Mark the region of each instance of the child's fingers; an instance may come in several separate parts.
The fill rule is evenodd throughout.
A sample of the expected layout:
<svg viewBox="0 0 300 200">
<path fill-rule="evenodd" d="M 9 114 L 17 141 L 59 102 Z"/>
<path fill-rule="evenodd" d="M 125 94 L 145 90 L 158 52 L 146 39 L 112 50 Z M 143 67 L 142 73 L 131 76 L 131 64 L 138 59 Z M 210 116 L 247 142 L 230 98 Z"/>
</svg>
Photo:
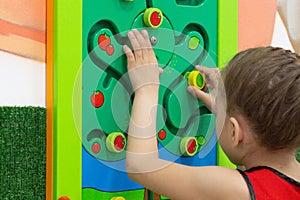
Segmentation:
<svg viewBox="0 0 300 200">
<path fill-rule="evenodd" d="M 127 45 L 124 45 L 123 47 L 123 51 L 124 51 L 127 58 L 128 66 L 128 68 L 129 68 L 133 67 L 135 64 L 135 59 L 134 55 L 131 50 Z M 127 69 L 129 70 L 131 69 L 129 69 Z"/>
<path fill-rule="evenodd" d="M 211 96 L 208 94 L 193 86 L 188 86 L 188 89 L 187 87 L 188 92 L 192 94 L 194 96 L 201 100 L 207 107 L 207 108 L 211 110 L 212 106 L 212 103 Z"/>
<path fill-rule="evenodd" d="M 142 48 L 148 47 L 147 43 L 146 42 L 147 38 L 146 40 L 144 37 L 138 30 L 134 29 L 132 31 L 137 39 L 137 40 Z"/>
<path fill-rule="evenodd" d="M 159 67 L 158 70 L 159 68 L 159 74 L 162 74 L 164 70 L 163 69 Z"/>
<path fill-rule="evenodd" d="M 219 69 L 217 68 L 210 68 L 202 66 L 197 65 L 195 68 L 199 71 L 203 72 L 204 73 L 209 76 L 210 75 L 215 74 L 213 73 L 218 73 L 219 71 Z"/>
<path fill-rule="evenodd" d="M 128 33 L 128 37 L 130 41 L 133 48 L 136 61 L 137 61 L 142 58 L 142 53 L 140 45 L 134 33 L 132 32 L 134 31 L 129 31 Z"/>
<path fill-rule="evenodd" d="M 132 31 L 134 34 L 137 40 L 137 41 L 139 44 L 142 54 L 143 57 L 142 57 L 144 61 L 148 61 L 149 60 L 148 49 L 146 41 L 142 35 L 138 30 L 134 29 Z"/>
<path fill-rule="evenodd" d="M 207 86 L 212 89 L 217 86 L 218 81 L 222 79 L 221 78 L 219 71 L 220 72 L 218 68 L 209 68 L 201 66 L 198 66 L 197 64 L 196 69 L 199 71 L 205 74 L 206 76 Z"/>
<path fill-rule="evenodd" d="M 149 38 L 148 32 L 145 30 L 143 30 L 141 31 L 142 35 L 146 41 L 147 48 L 148 52 L 149 59 L 152 61 L 156 60 L 156 57 L 151 44 Z"/>
<path fill-rule="evenodd" d="M 141 33 L 145 41 L 145 44 L 147 48 L 152 48 L 152 46 L 150 42 L 148 32 L 146 30 L 142 30 Z"/>
</svg>

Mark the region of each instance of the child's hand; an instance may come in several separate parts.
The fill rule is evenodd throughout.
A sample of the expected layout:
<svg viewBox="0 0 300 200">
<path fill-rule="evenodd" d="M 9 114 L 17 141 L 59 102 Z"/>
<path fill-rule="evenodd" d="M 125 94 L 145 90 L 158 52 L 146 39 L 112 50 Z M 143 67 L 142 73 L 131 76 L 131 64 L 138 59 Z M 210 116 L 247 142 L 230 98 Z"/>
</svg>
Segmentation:
<svg viewBox="0 0 300 200">
<path fill-rule="evenodd" d="M 147 88 L 147 90 L 152 89 L 150 88 L 158 89 L 159 85 L 159 72 L 158 63 L 149 40 L 148 34 L 146 30 L 139 32 L 135 29 L 128 32 L 128 37 L 132 45 L 133 51 L 126 45 L 124 45 L 123 49 L 127 57 L 128 67 L 128 72 L 132 86 L 135 92 L 143 88 Z"/>
<path fill-rule="evenodd" d="M 199 71 L 205 74 L 206 76 L 206 81 L 207 87 L 211 89 L 211 93 L 207 93 L 193 86 L 188 86 L 188 91 L 194 96 L 198 98 L 203 101 L 208 108 L 213 112 L 215 112 L 215 101 L 218 85 L 218 80 L 220 80 L 219 69 L 217 68 L 210 68 L 199 66 L 197 64 L 196 69 Z"/>
</svg>

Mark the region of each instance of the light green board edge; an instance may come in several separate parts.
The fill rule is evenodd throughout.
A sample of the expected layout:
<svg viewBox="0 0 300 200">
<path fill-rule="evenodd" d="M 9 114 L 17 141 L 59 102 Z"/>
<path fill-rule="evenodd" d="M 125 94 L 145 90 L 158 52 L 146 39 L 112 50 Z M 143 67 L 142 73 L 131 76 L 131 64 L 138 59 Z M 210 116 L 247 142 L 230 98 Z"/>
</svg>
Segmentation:
<svg viewBox="0 0 300 200">
<path fill-rule="evenodd" d="M 79 135 L 75 126 L 72 109 L 73 103 L 73 90 L 78 71 L 80 71 L 81 61 L 81 32 L 81 17 L 82 5 L 80 0 L 76 2 L 65 0 L 54 0 L 54 167 L 53 171 L 54 181 L 53 191 L 55 200 L 62 196 L 66 196 L 73 200 L 81 200 L 81 176 L 82 172 L 81 157 L 81 142 Z M 78 94 L 78 101 L 81 101 L 81 94 Z M 76 111 L 81 112 L 81 110 L 78 106 Z M 81 105 L 81 103 L 77 101 L 76 105 Z M 80 130 L 81 125 L 78 124 Z"/>
<path fill-rule="evenodd" d="M 218 64 L 219 68 L 223 68 L 238 51 L 238 0 L 233 0 L 229 1 L 219 0 L 219 15 L 218 17 L 219 21 L 218 28 L 219 32 L 218 39 Z M 218 144 L 217 157 L 217 164 L 220 166 L 225 166 L 235 168 L 235 165 L 232 164 L 226 156 Z"/>
</svg>

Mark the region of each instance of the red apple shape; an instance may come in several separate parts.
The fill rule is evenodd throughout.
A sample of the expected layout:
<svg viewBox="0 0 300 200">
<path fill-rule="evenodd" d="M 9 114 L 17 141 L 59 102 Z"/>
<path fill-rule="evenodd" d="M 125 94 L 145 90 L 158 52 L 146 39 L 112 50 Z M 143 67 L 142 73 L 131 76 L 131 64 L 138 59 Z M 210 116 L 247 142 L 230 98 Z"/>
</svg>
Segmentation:
<svg viewBox="0 0 300 200">
<path fill-rule="evenodd" d="M 111 45 L 110 45 L 106 47 L 106 52 L 109 56 L 113 55 L 114 51 L 114 47 Z"/>
<path fill-rule="evenodd" d="M 102 92 L 98 91 L 94 92 L 91 96 L 91 102 L 94 107 L 98 108 L 102 106 L 104 102 L 104 96 Z"/>
<path fill-rule="evenodd" d="M 188 142 L 188 152 L 192 154 L 193 153 L 195 152 L 196 141 L 194 140 L 192 140 Z"/>
<path fill-rule="evenodd" d="M 119 136 L 116 137 L 114 143 L 115 148 L 119 151 L 123 149 L 125 144 L 124 145 L 123 137 L 119 135 Z"/>
<path fill-rule="evenodd" d="M 150 21 L 153 26 L 158 26 L 159 25 L 161 21 L 161 17 L 159 13 L 159 12 L 156 11 L 152 13 L 150 17 Z"/>
<path fill-rule="evenodd" d="M 98 43 L 99 47 L 103 50 L 106 50 L 107 46 L 109 46 L 111 42 L 110 38 L 105 34 L 101 34 L 98 38 Z"/>
</svg>

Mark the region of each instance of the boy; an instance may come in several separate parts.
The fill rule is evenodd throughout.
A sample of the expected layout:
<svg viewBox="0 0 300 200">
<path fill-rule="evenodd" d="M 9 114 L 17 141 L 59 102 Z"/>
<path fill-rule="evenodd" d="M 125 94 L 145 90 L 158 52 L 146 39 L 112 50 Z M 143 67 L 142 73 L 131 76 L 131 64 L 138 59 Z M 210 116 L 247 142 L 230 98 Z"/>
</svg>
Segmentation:
<svg viewBox="0 0 300 200">
<path fill-rule="evenodd" d="M 246 172 L 220 167 L 190 167 L 162 160 L 158 156 L 156 133 L 156 108 L 158 99 L 159 79 L 159 71 L 157 61 L 149 41 L 147 32 L 134 30 L 128 33 L 128 37 L 131 42 L 134 52 L 124 45 L 124 51 L 127 57 L 129 75 L 135 94 L 128 134 L 127 161 L 127 169 L 129 177 L 133 180 L 158 193 L 173 199 L 233 199 L 300 199 L 300 165 L 295 158 L 295 153 L 300 144 L 300 65 L 299 56 L 283 49 L 269 47 L 252 49 L 242 52 L 235 56 L 222 73 L 222 77 L 226 91 L 221 90 L 221 82 L 215 70 L 197 66 L 196 68 L 206 74 L 209 86 L 217 95 L 217 104 L 212 103 L 210 95 L 199 91 L 192 87 L 188 89 L 217 114 L 217 131 L 222 148 L 233 163 L 245 166 Z M 225 91 L 227 95 L 225 103 L 220 98 L 225 97 Z M 222 128 L 222 118 L 225 122 Z"/>
</svg>

